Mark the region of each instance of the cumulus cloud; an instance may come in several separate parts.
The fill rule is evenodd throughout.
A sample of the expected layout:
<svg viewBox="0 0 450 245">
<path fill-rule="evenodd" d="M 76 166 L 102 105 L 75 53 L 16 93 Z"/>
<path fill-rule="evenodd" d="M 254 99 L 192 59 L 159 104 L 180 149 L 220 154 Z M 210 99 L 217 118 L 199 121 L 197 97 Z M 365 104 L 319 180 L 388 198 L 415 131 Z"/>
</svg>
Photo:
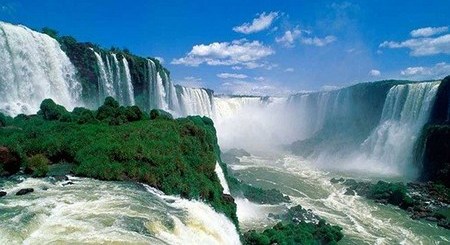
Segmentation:
<svg viewBox="0 0 450 245">
<path fill-rule="evenodd" d="M 438 63 L 433 66 L 429 67 L 421 66 L 413 67 L 409 67 L 401 71 L 400 74 L 404 77 L 406 77 L 410 79 L 424 80 L 425 79 L 439 79 L 444 77 L 450 74 L 450 64 L 449 64 L 445 62 L 440 62 L 442 63 Z"/>
<path fill-rule="evenodd" d="M 205 87 L 205 86 L 201 78 L 192 76 L 187 76 L 180 80 L 176 80 L 175 83 L 176 83 L 183 86 L 188 87 L 198 88 Z"/>
<path fill-rule="evenodd" d="M 311 34 L 311 31 L 304 30 L 300 30 L 299 27 L 295 27 L 294 29 L 285 31 L 285 32 L 282 36 L 278 37 L 275 38 L 275 41 L 285 47 L 290 48 L 294 47 L 297 40 L 300 40 L 301 43 L 307 45 L 311 45 L 319 47 L 321 47 L 331 43 L 337 40 L 335 36 L 331 35 L 326 36 L 322 38 L 307 36 Z"/>
<path fill-rule="evenodd" d="M 301 42 L 306 45 L 313 45 L 319 47 L 321 47 L 331 43 L 337 40 L 335 36 L 329 35 L 323 38 L 314 37 L 312 38 L 305 38 L 301 39 Z"/>
<path fill-rule="evenodd" d="M 436 35 L 448 32 L 448 27 L 425 27 L 427 28 L 422 28 L 411 31 L 410 34 L 412 38 L 400 42 L 392 41 L 385 41 L 378 46 L 381 48 L 389 48 L 393 49 L 404 48 L 410 49 L 410 55 L 415 56 L 426 56 L 440 54 L 450 54 L 450 34 L 435 36 Z"/>
<path fill-rule="evenodd" d="M 224 79 L 234 78 L 235 79 L 244 79 L 248 77 L 248 76 L 244 74 L 228 73 L 221 73 L 216 75 L 218 76 L 217 77 Z"/>
<path fill-rule="evenodd" d="M 444 27 L 428 27 L 416 29 L 411 31 L 410 34 L 413 37 L 427 37 L 439 34 L 444 33 L 448 31 L 448 27 L 446 26 L 442 26 Z"/>
<path fill-rule="evenodd" d="M 233 31 L 245 34 L 247 34 L 259 32 L 266 29 L 270 27 L 273 22 L 278 16 L 278 12 L 273 12 L 267 13 L 267 15 L 264 11 L 263 13 L 259 14 L 259 16 L 253 19 L 252 23 L 245 23 L 239 26 L 233 27 Z"/>
<path fill-rule="evenodd" d="M 369 75 L 372 76 L 376 77 L 381 75 L 381 72 L 379 70 L 373 69 L 370 71 L 369 70 Z"/>
<path fill-rule="evenodd" d="M 197 66 L 201 64 L 205 64 L 213 66 L 221 65 L 238 66 L 244 66 L 251 69 L 265 66 L 264 62 L 260 62 L 262 59 L 275 53 L 275 51 L 271 48 L 258 41 L 249 41 L 244 39 L 228 42 L 215 42 L 210 44 L 206 44 L 195 45 L 189 53 L 184 57 L 172 60 L 171 64 L 180 64 L 188 66 Z"/>
<path fill-rule="evenodd" d="M 294 70 L 294 68 L 288 67 L 290 68 L 286 68 L 285 71 L 286 72 L 293 72 Z"/>
<path fill-rule="evenodd" d="M 283 36 L 279 37 L 276 38 L 275 41 L 280 44 L 286 47 L 294 47 L 294 44 L 297 38 L 300 37 L 301 33 L 301 30 L 297 28 L 294 28 L 296 29 L 286 31 Z"/>
</svg>

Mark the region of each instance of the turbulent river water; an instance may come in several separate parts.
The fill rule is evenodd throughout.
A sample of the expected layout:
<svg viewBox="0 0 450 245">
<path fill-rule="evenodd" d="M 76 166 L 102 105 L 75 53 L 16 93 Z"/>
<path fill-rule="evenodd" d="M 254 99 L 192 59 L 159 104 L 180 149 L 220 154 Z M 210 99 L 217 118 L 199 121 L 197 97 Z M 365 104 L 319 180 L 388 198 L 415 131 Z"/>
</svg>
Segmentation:
<svg viewBox="0 0 450 245">
<path fill-rule="evenodd" d="M 273 155 L 269 157 L 243 157 L 239 164 L 232 164 L 233 172 L 241 179 L 251 184 L 265 188 L 275 188 L 290 196 L 292 204 L 279 206 L 273 205 L 257 205 L 241 199 L 238 200 L 238 214 L 241 221 L 241 229 L 261 229 L 276 222 L 267 217 L 269 213 L 279 211 L 299 204 L 324 218 L 329 222 L 343 227 L 344 238 L 339 244 L 450 244 L 450 231 L 439 227 L 434 223 L 411 219 L 405 211 L 389 205 L 382 205 L 358 196 L 352 196 L 344 195 L 345 187 L 340 184 L 330 184 L 330 179 L 334 177 L 354 178 L 361 180 L 378 180 L 382 179 L 391 181 L 402 180 L 394 177 L 356 174 L 333 172 L 329 172 L 315 168 L 309 163 L 296 156 L 288 155 Z"/>
<path fill-rule="evenodd" d="M 0 187 L 9 194 L 0 199 L 0 244 L 65 244 L 69 243 L 112 244 L 240 244 L 239 236 L 231 221 L 203 203 L 165 195 L 157 190 L 142 184 L 123 182 L 108 182 L 82 178 L 69 177 L 73 184 L 65 185 L 68 181 L 56 181 L 51 178 L 40 179 L 16 177 L 0 180 Z M 339 244 L 450 244 L 450 231 L 439 227 L 434 223 L 411 219 L 406 212 L 392 206 L 378 204 L 362 197 L 344 195 L 345 186 L 329 183 L 332 177 L 356 178 L 362 180 L 400 180 L 383 176 L 358 176 L 346 173 L 328 172 L 314 168 L 307 162 L 297 157 L 289 155 L 273 155 L 269 157 L 242 157 L 240 163 L 231 165 L 232 172 L 245 182 L 264 188 L 275 188 L 290 196 L 292 203 L 279 205 L 258 205 L 241 198 L 236 199 L 241 229 L 244 231 L 252 229 L 261 230 L 274 224 L 278 221 L 269 217 L 269 213 L 280 213 L 292 206 L 299 204 L 324 218 L 331 223 L 343 227 L 345 236 Z M 20 188 L 33 187 L 35 192 L 22 196 L 14 195 Z"/>
<path fill-rule="evenodd" d="M 212 208 L 201 202 L 195 201 L 190 201 L 176 197 L 165 195 L 159 191 L 148 186 L 134 183 L 118 182 L 109 182 L 73 177 L 69 179 L 73 184 L 63 185 L 68 182 L 55 182 L 50 179 L 18 178 L 5 180 L 1 180 L 0 187 L 10 194 L 0 198 L 0 244 L 151 244 L 240 244 L 239 236 L 232 222 L 227 219 L 224 215 L 216 213 Z M 22 196 L 14 195 L 19 189 L 33 187 L 35 192 Z"/>
</svg>

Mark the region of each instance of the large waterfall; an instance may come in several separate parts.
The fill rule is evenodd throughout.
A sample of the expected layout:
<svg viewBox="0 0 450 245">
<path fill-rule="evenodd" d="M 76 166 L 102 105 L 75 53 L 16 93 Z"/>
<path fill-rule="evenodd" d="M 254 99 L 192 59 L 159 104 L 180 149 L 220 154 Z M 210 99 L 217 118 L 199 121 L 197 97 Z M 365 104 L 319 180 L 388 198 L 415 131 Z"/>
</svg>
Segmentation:
<svg viewBox="0 0 450 245">
<path fill-rule="evenodd" d="M 424 124 L 428 121 L 436 93 L 438 89 L 440 82 L 427 82 L 425 83 L 418 83 L 401 85 L 397 85 L 391 88 L 386 98 L 383 109 L 381 119 L 377 127 L 365 141 L 361 146 L 367 150 L 367 154 L 370 159 L 374 159 L 380 162 L 387 168 L 398 168 L 394 170 L 402 171 L 408 169 L 413 160 L 413 152 L 416 141 Z"/>
<path fill-rule="evenodd" d="M 13 115 L 21 113 L 36 113 L 43 99 L 51 97 L 58 103 L 63 105 L 70 109 L 77 105 L 81 92 L 81 86 L 75 77 L 75 69 L 66 55 L 60 48 L 58 42 L 47 35 L 33 31 L 23 26 L 18 26 L 0 22 L 0 58 L 1 62 L 0 69 L 0 111 Z"/>
</svg>

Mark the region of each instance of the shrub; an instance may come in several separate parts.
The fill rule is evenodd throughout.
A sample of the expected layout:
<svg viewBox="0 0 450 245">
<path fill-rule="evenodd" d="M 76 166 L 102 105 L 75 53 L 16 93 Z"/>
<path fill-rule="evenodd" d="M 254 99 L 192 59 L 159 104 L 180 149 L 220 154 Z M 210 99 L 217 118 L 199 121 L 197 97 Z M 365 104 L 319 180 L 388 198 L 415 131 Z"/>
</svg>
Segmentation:
<svg viewBox="0 0 450 245">
<path fill-rule="evenodd" d="M 48 166 L 50 162 L 45 155 L 41 154 L 37 154 L 32 156 L 28 159 L 28 160 L 26 164 L 25 172 L 31 174 L 36 177 L 44 177 L 47 173 L 49 169 L 49 167 Z"/>
<path fill-rule="evenodd" d="M 42 115 L 45 120 L 59 120 L 64 114 L 68 114 L 67 110 L 62 106 L 57 104 L 51 99 L 46 99 L 41 103 L 40 108 L 40 112 L 39 110 L 38 114 Z"/>
</svg>

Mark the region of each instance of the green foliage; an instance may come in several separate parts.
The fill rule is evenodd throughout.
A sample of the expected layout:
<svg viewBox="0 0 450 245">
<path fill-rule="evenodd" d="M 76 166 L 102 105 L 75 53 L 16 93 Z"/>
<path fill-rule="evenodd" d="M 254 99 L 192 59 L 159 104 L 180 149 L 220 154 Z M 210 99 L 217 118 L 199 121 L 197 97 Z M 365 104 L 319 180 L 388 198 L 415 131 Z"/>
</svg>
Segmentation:
<svg viewBox="0 0 450 245">
<path fill-rule="evenodd" d="M 13 119 L 5 115 L 0 112 L 0 127 L 4 127 L 8 125 L 8 123 Z"/>
<path fill-rule="evenodd" d="M 244 244 L 258 245 L 279 244 L 335 244 L 343 238 L 342 229 L 341 227 L 328 225 L 322 220 L 317 224 L 302 222 L 297 224 L 291 223 L 279 223 L 272 228 L 264 230 L 261 234 L 255 231 L 250 231 L 244 234 Z"/>
<path fill-rule="evenodd" d="M 144 114 L 139 107 L 135 106 L 130 106 L 126 107 L 120 106 L 118 105 L 120 104 L 111 97 L 107 97 L 103 105 L 99 107 L 96 115 L 96 119 L 107 122 L 111 125 L 120 125 L 129 122 L 138 121 L 144 118 Z"/>
<path fill-rule="evenodd" d="M 46 99 L 44 100 L 43 100 L 40 106 L 40 111 L 37 113 L 42 115 L 45 120 L 59 120 L 66 114 L 68 114 L 67 110 L 62 106 L 61 105 L 57 105 L 52 99 Z"/>
<path fill-rule="evenodd" d="M 25 172 L 30 173 L 35 177 L 44 177 L 47 173 L 49 169 L 49 164 L 50 162 L 45 155 L 41 154 L 38 154 L 31 156 L 28 160 L 26 164 Z"/>
<path fill-rule="evenodd" d="M 26 165 L 40 176 L 44 175 L 46 163 L 43 159 L 49 159 L 54 163 L 67 162 L 75 164 L 73 171 L 76 175 L 90 177 L 105 180 L 132 180 L 148 184 L 161 190 L 168 194 L 180 195 L 185 198 L 204 200 L 218 211 L 226 215 L 237 224 L 236 209 L 236 204 L 222 195 L 222 188 L 215 172 L 217 141 L 215 130 L 209 118 L 197 116 L 172 120 L 148 120 L 137 107 L 122 107 L 111 98 L 107 98 L 98 111 L 92 111 L 82 108 L 77 108 L 71 113 L 67 112 L 72 120 L 67 122 L 62 120 L 60 107 L 50 100 L 46 100 L 41 109 L 41 113 L 36 116 L 21 116 L 14 119 L 11 127 L 0 129 L 0 144 L 18 151 L 21 155 L 32 156 Z M 112 126 L 114 120 L 123 120 Z M 95 120 L 92 119 L 92 114 L 96 116 Z"/>
<path fill-rule="evenodd" d="M 47 27 L 43 27 L 41 32 L 48 35 L 49 36 L 55 39 L 58 39 L 58 32 L 55 30 Z"/>
<path fill-rule="evenodd" d="M 367 195 L 369 198 L 379 200 L 387 200 L 391 204 L 399 206 L 403 208 L 407 208 L 408 207 L 413 206 L 414 202 L 412 198 L 407 194 L 407 190 L 406 186 L 402 183 L 391 183 L 380 181 L 376 184 L 371 186 Z"/>
<path fill-rule="evenodd" d="M 173 116 L 169 113 L 163 110 L 159 109 L 152 109 L 150 112 L 150 119 L 152 120 L 156 119 L 160 119 L 173 120 Z"/>
</svg>

